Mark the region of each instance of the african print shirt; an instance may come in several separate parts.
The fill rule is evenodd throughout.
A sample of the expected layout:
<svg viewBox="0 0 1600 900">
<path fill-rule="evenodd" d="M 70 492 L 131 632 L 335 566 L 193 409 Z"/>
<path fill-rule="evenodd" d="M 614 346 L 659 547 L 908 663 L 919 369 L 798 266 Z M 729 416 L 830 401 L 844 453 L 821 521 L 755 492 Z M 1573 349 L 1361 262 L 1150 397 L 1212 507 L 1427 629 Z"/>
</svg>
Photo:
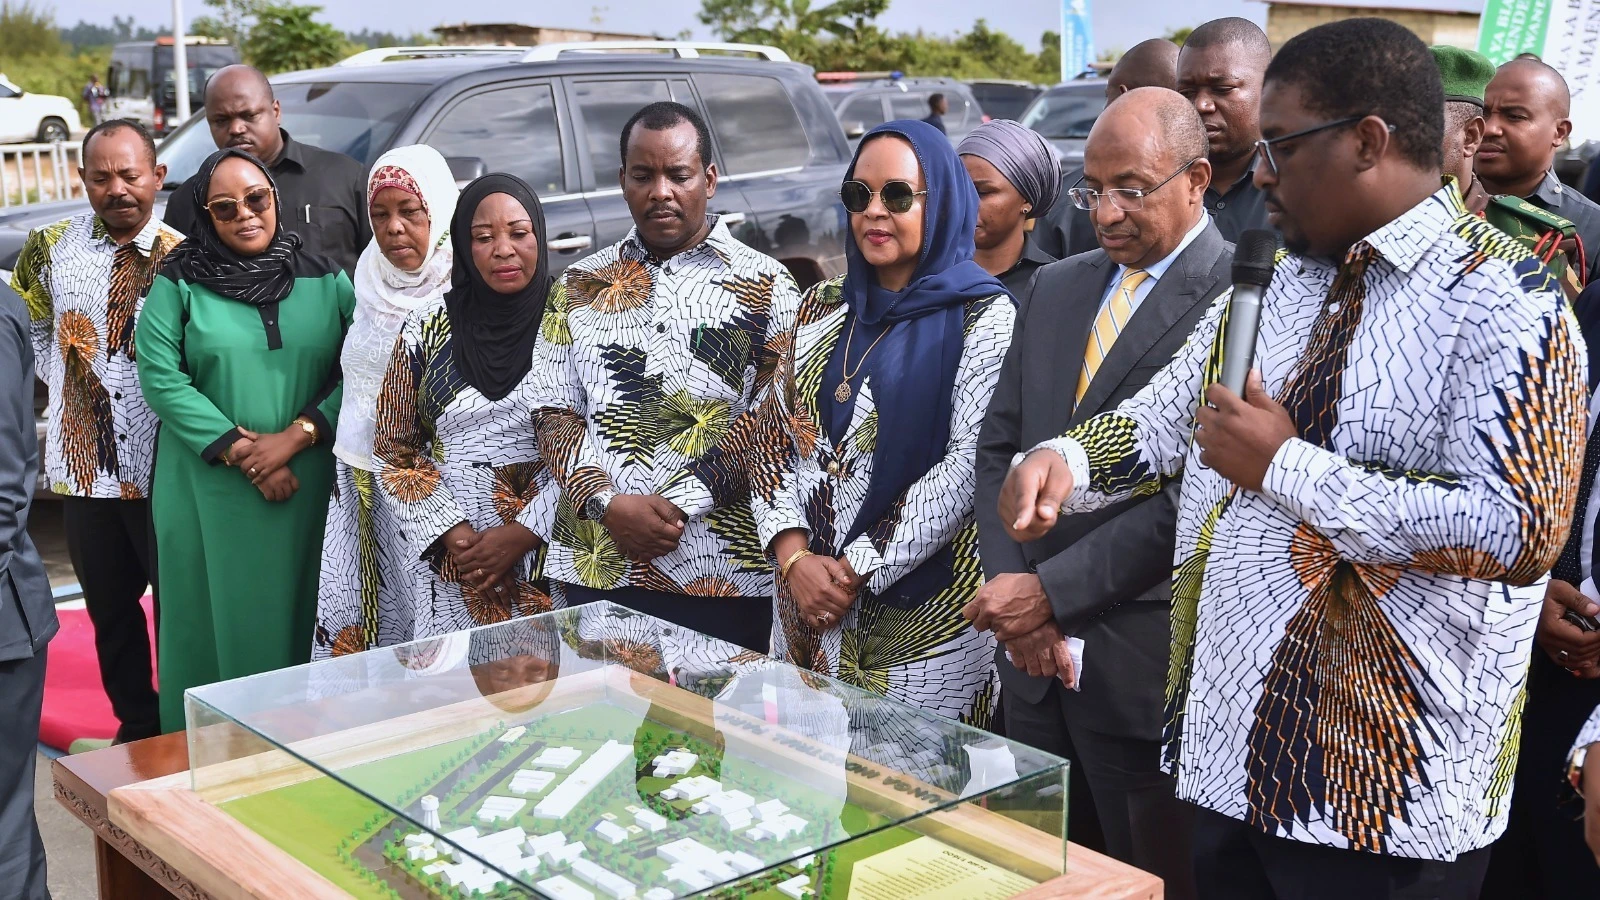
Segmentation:
<svg viewBox="0 0 1600 900">
<path fill-rule="evenodd" d="M 943 458 L 899 495 L 884 517 L 847 545 L 838 543 L 850 531 L 874 478 L 874 455 L 879 441 L 897 439 L 880 433 L 875 385 L 870 375 L 860 384 L 850 426 L 837 443 L 829 440 L 816 404 L 828 364 L 850 319 L 840 276 L 809 289 L 798 313 L 792 369 L 786 361 L 776 389 L 755 418 L 748 471 L 762 547 L 786 529 L 807 529 L 812 552 L 844 558 L 865 580 L 865 589 L 841 621 L 820 630 L 802 617 L 785 583 L 779 586 L 774 613 L 773 652 L 779 659 L 937 714 L 986 729 L 991 723 L 998 684 L 992 635 L 975 631 L 960 613 L 984 583 L 975 522 L 975 457 L 979 431 L 1011 340 L 1016 308 L 1004 294 L 967 304 L 962 351 L 955 378 L 948 440 Z"/>
<path fill-rule="evenodd" d="M 96 215 L 84 214 L 34 230 L 27 238 L 10 283 L 27 304 L 38 371 L 49 392 L 46 472 L 53 492 L 69 496 L 140 500 L 148 495 L 158 419 L 143 399 L 137 376 L 133 336 L 137 316 L 163 257 L 183 236 L 153 217 L 133 240 L 119 248 Z"/>
<path fill-rule="evenodd" d="M 1086 511 L 1146 491 L 1183 471 L 1174 580 L 1165 763 L 1177 775 L 1179 796 L 1283 838 L 1398 856 L 1447 860 L 1490 843 L 1504 828 L 1510 799 L 1527 669 L 1547 572 L 1562 549 L 1575 502 L 1586 423 L 1585 348 L 1554 277 L 1517 242 L 1466 212 L 1455 189 L 1447 186 L 1354 246 L 1340 265 L 1284 254 L 1264 302 L 1256 357 L 1266 388 L 1286 407 L 1300 432 L 1272 458 L 1260 493 L 1241 491 L 1201 463 L 1192 420 L 1205 388 L 1216 380 L 1226 297 L 1219 301 L 1172 363 L 1135 397 L 1046 444 L 1068 460 L 1076 483 L 1064 511 Z"/>
<path fill-rule="evenodd" d="M 569 268 L 552 289 L 533 368 L 533 405 L 540 448 L 563 492 L 549 541 L 546 576 L 600 590 L 629 586 L 703 596 L 771 596 L 771 567 L 757 543 L 744 478 L 713 475 L 737 470 L 699 464 L 720 456 L 731 426 L 769 382 L 788 339 L 777 322 L 793 320 L 800 292 L 782 264 L 737 242 L 719 221 L 703 243 L 664 262 L 652 259 L 634 233 Z M 626 494 L 661 494 L 690 517 L 677 550 L 648 564 L 629 563 L 600 524 L 582 515 L 586 501 L 607 489 Z"/>
<path fill-rule="evenodd" d="M 1586 722 L 1573 746 L 1573 751 L 1600 742 L 1600 707 L 1597 707 Z"/>
</svg>

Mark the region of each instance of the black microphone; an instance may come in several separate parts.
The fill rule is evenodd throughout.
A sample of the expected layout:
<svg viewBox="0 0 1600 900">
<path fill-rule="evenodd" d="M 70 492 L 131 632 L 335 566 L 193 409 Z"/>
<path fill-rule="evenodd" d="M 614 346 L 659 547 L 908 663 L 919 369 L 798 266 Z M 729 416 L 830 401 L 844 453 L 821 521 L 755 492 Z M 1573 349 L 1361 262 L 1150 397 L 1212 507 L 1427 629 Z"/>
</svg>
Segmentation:
<svg viewBox="0 0 1600 900">
<path fill-rule="evenodd" d="M 1255 345 L 1259 331 L 1262 300 L 1273 276 L 1277 242 L 1275 231 L 1253 228 L 1242 233 L 1237 243 L 1232 264 L 1232 279 L 1234 283 L 1228 311 L 1221 369 L 1221 383 L 1242 398 L 1252 364 Z"/>
</svg>

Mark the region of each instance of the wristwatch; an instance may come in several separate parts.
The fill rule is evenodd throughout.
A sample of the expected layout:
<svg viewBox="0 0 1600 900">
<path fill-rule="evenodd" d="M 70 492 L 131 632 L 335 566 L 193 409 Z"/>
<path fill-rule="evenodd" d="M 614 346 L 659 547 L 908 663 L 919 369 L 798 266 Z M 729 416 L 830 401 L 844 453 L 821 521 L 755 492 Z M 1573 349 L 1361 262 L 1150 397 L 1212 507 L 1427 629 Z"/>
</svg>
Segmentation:
<svg viewBox="0 0 1600 900">
<path fill-rule="evenodd" d="M 1568 758 L 1566 776 L 1571 786 L 1581 797 L 1583 793 L 1583 771 L 1588 751 L 1591 745 L 1586 744 L 1574 748 Z"/>
<path fill-rule="evenodd" d="M 316 445 L 318 438 L 317 426 L 308 418 L 303 416 L 295 418 L 294 423 L 299 425 L 310 439 L 312 445 Z"/>
<path fill-rule="evenodd" d="M 584 517 L 595 522 L 601 522 L 616 494 L 613 490 L 604 490 L 597 493 L 586 501 L 584 507 Z"/>
</svg>

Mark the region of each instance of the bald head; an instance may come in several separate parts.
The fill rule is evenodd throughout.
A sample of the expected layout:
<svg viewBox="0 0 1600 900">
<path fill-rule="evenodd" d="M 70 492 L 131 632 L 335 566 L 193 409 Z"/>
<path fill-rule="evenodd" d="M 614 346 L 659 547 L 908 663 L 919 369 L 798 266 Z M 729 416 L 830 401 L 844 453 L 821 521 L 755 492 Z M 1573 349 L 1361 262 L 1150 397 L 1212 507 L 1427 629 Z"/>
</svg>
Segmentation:
<svg viewBox="0 0 1600 900">
<path fill-rule="evenodd" d="M 1569 89 L 1561 74 L 1542 60 L 1520 57 L 1501 66 L 1484 91 L 1484 135 L 1474 161 L 1475 172 L 1490 193 L 1529 197 L 1552 168 L 1556 151 L 1566 143 L 1571 131 Z"/>
<path fill-rule="evenodd" d="M 1109 102 L 1129 91 L 1145 87 L 1157 87 L 1174 89 L 1176 81 L 1176 69 L 1179 52 L 1177 45 L 1168 40 L 1157 38 L 1144 41 L 1136 45 L 1121 56 L 1107 77 L 1107 98 Z"/>
<path fill-rule="evenodd" d="M 1206 134 L 1197 112 L 1184 97 L 1164 87 L 1135 88 L 1107 107 L 1092 128 L 1085 147 L 1084 187 L 1101 193 L 1092 216 L 1102 248 L 1119 264 L 1142 267 L 1163 259 L 1171 253 L 1205 213 L 1202 198 L 1210 179 Z M 1102 193 L 1117 189 L 1134 189 L 1144 193 L 1135 201 Z M 1133 210 L 1120 208 L 1117 203 L 1141 206 Z"/>
<path fill-rule="evenodd" d="M 1271 60 L 1271 46 L 1259 26 L 1246 19 L 1231 17 L 1210 21 L 1196 28 L 1186 41 L 1178 61 L 1177 90 L 1195 106 L 1208 133 L 1211 160 L 1224 190 L 1247 172 L 1256 141 L 1260 139 L 1259 106 L 1265 72 Z"/>
<path fill-rule="evenodd" d="M 1195 28 L 1185 42 L 1184 49 L 1203 50 L 1216 46 L 1233 48 L 1260 59 L 1263 70 L 1272 53 L 1270 43 L 1261 27 L 1249 20 L 1237 17 L 1225 17 L 1207 22 Z"/>
<path fill-rule="evenodd" d="M 247 65 L 237 64 L 219 69 L 207 82 L 204 98 L 206 120 L 216 146 L 237 148 L 251 154 L 270 166 L 276 162 L 283 152 L 283 140 L 280 128 L 280 109 L 268 80 L 258 69 Z"/>
<path fill-rule="evenodd" d="M 1550 111 L 1562 119 L 1570 115 L 1570 88 L 1560 72 L 1537 57 L 1529 55 L 1516 58 L 1500 66 L 1495 77 L 1491 82 L 1491 88 L 1497 80 L 1503 84 L 1511 80 L 1552 105 Z"/>
</svg>

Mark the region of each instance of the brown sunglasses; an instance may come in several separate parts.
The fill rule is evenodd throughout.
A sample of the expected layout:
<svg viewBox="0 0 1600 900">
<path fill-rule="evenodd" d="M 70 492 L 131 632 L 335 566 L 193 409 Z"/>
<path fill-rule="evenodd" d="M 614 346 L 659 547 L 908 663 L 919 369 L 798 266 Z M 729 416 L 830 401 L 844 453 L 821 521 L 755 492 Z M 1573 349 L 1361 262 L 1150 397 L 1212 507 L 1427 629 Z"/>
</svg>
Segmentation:
<svg viewBox="0 0 1600 900">
<path fill-rule="evenodd" d="M 219 198 L 205 204 L 213 219 L 220 223 L 231 222 L 239 218 L 241 204 L 253 214 L 259 216 L 273 207 L 273 190 L 269 187 L 259 187 L 248 191 L 242 199 L 230 198 Z"/>
</svg>

